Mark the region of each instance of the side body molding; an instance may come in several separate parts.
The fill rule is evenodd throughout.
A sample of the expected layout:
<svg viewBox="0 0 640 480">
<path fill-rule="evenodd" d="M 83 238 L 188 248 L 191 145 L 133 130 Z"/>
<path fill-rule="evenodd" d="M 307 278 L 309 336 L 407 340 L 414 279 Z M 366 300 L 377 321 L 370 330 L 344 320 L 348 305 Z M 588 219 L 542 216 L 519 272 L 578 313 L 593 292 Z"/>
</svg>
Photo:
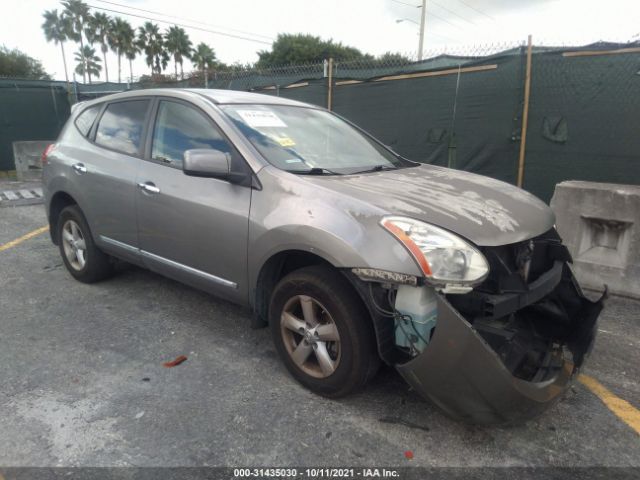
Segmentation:
<svg viewBox="0 0 640 480">
<path fill-rule="evenodd" d="M 104 236 L 100 236 L 100 241 L 116 250 L 121 250 L 128 253 L 138 255 L 144 260 L 148 260 L 166 265 L 168 267 L 213 284 L 234 289 L 238 288 L 237 283 L 228 280 L 174 261 L 154 254 Z"/>
</svg>

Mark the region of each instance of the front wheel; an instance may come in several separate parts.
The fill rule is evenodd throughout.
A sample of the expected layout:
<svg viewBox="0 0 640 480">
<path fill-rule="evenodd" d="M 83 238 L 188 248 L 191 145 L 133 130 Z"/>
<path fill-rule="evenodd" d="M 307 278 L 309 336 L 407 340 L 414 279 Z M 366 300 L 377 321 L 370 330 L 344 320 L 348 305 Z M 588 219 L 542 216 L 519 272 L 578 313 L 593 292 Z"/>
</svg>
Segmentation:
<svg viewBox="0 0 640 480">
<path fill-rule="evenodd" d="M 269 321 L 275 346 L 289 372 L 303 385 L 316 393 L 330 397 L 343 396 L 364 385 L 377 371 L 379 363 L 372 326 L 366 309 L 348 281 L 338 272 L 326 266 L 311 266 L 292 272 L 282 279 L 275 288 L 271 300 L 269 312 Z"/>
</svg>

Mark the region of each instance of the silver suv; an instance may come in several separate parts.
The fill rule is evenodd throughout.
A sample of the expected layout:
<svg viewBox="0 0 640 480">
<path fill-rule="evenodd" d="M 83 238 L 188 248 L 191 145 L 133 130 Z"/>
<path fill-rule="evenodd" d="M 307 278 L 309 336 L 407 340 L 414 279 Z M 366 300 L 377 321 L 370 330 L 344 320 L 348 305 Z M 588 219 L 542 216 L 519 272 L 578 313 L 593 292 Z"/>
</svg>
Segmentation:
<svg viewBox="0 0 640 480">
<path fill-rule="evenodd" d="M 601 302 L 585 299 L 569 268 L 570 256 L 554 229 L 554 217 L 548 206 L 523 190 L 489 178 L 407 160 L 341 117 L 318 107 L 276 97 L 231 91 L 158 89 L 117 94 L 77 105 L 56 143 L 43 153 L 46 206 L 52 241 L 58 245 L 66 268 L 77 280 L 89 283 L 108 278 L 117 259 L 127 261 L 252 308 L 252 327 L 270 326 L 278 353 L 291 374 L 306 387 L 324 396 L 339 397 L 363 386 L 375 374 L 381 362 L 394 366 L 413 388 L 455 418 L 477 423 L 518 422 L 542 412 L 563 394 L 593 345 Z"/>
</svg>

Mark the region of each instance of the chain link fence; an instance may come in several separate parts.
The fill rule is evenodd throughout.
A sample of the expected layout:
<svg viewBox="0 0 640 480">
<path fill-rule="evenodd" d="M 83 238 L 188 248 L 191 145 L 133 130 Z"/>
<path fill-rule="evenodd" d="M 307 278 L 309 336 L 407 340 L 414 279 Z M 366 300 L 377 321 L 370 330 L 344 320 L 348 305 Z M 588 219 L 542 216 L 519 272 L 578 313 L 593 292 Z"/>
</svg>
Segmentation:
<svg viewBox="0 0 640 480">
<path fill-rule="evenodd" d="M 266 68 L 242 66 L 191 73 L 183 81 L 170 76 L 141 77 L 137 82 L 124 84 L 110 83 L 83 84 L 0 79 L 0 95 L 10 96 L 19 91 L 20 104 L 9 108 L 31 112 L 34 104 L 49 101 L 50 111 L 55 100 L 56 112 L 41 116 L 39 121 L 51 124 L 49 131 L 57 133 L 68 110 L 68 104 L 126 90 L 160 87 L 233 89 L 280 96 L 329 108 L 360 125 L 404 156 L 423 162 L 463 169 L 516 183 L 520 173 L 524 178 L 523 187 L 546 200 L 550 199 L 555 183 L 568 179 L 579 179 L 640 184 L 640 138 L 634 130 L 640 99 L 640 42 L 604 42 L 578 47 L 551 41 L 536 44 L 531 47 L 530 97 L 525 99 L 528 47 L 525 41 L 483 45 L 461 46 L 425 52 L 421 60 L 414 55 L 397 54 L 348 60 L 327 60 L 317 63 Z M 35 139 L 33 128 L 26 122 L 16 122 L 7 135 L 23 139 Z M 527 143 L 522 145 L 524 103 L 529 106 Z M 10 159 L 1 155 L 0 170 L 11 168 Z M 12 111 L 4 111 L 5 124 L 11 124 Z"/>
</svg>

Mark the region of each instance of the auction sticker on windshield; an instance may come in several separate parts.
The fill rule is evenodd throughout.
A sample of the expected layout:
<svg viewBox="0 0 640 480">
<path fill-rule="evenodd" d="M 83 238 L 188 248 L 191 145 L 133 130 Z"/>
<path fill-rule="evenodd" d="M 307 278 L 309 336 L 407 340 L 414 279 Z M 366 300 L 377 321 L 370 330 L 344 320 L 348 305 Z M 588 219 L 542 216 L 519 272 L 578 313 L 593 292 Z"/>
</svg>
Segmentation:
<svg viewBox="0 0 640 480">
<path fill-rule="evenodd" d="M 284 147 L 291 147 L 296 145 L 296 144 L 293 139 L 289 138 L 291 137 L 276 135 L 277 134 L 271 135 L 267 135 L 281 146 Z"/>
<path fill-rule="evenodd" d="M 271 111 L 259 110 L 238 110 L 237 113 L 244 121 L 248 126 L 256 128 L 263 127 L 286 127 L 286 125 L 276 114 Z"/>
</svg>

